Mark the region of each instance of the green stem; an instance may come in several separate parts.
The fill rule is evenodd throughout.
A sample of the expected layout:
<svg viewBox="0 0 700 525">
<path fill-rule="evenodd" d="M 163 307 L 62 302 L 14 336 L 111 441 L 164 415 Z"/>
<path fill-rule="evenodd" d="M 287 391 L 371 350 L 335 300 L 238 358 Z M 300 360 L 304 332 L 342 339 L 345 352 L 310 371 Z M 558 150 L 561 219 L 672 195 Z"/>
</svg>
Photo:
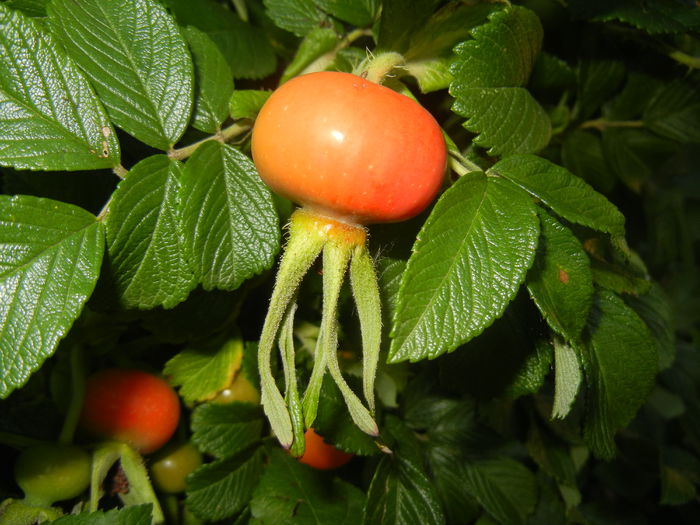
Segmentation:
<svg viewBox="0 0 700 525">
<path fill-rule="evenodd" d="M 367 409 L 348 385 L 343 376 L 339 365 L 337 353 L 337 307 L 344 276 L 354 247 L 341 243 L 331 241 L 325 245 L 323 256 L 323 305 L 321 326 L 322 351 L 326 357 L 327 367 L 343 396 L 351 416 L 356 425 L 364 432 L 374 436 L 378 435 L 378 429 L 376 423 Z"/>
<path fill-rule="evenodd" d="M 689 55 L 681 51 L 677 50 L 673 50 L 668 53 L 669 57 L 678 62 L 691 68 L 696 69 L 700 69 L 700 57 Z"/>
<path fill-rule="evenodd" d="M 381 302 L 377 277 L 371 257 L 365 246 L 357 246 L 354 251 L 350 266 L 350 279 L 361 328 L 363 351 L 363 392 L 371 413 L 375 412 L 374 386 L 379 358 L 381 343 Z"/>
<path fill-rule="evenodd" d="M 81 347 L 75 344 L 70 351 L 71 389 L 71 397 L 68 409 L 58 441 L 63 444 L 71 444 L 73 440 L 79 421 L 84 401 L 85 383 L 85 370 Z"/>
<path fill-rule="evenodd" d="M 284 448 L 290 448 L 294 440 L 294 436 L 291 419 L 282 396 L 276 385 L 271 368 L 271 354 L 281 322 L 296 291 L 303 277 L 320 252 L 326 239 L 307 228 L 298 219 L 298 211 L 290 218 L 290 233 L 288 243 L 283 254 L 259 343 L 258 356 L 258 365 L 261 378 L 261 401 L 273 431 Z"/>
<path fill-rule="evenodd" d="M 21 449 L 36 445 L 44 444 L 48 443 L 46 441 L 28 437 L 21 435 L 8 432 L 0 432 L 0 444 L 6 445 L 16 449 Z"/>
<path fill-rule="evenodd" d="M 247 7 L 244 0 L 232 0 L 232 3 L 239 17 L 242 21 L 248 23 L 249 19 Z"/>
<path fill-rule="evenodd" d="M 191 156 L 202 144 L 212 140 L 216 140 L 220 142 L 225 143 L 237 137 L 251 129 L 250 124 L 243 124 L 237 122 L 223 129 L 216 134 L 184 147 L 170 150 L 168 153 L 168 157 L 175 160 L 183 160 Z"/>
<path fill-rule="evenodd" d="M 483 169 L 475 163 L 471 161 L 460 155 L 459 157 L 450 154 L 449 159 L 449 164 L 451 169 L 460 177 L 469 173 L 483 171 Z"/>
<path fill-rule="evenodd" d="M 119 164 L 112 169 L 113 173 L 117 176 L 122 179 L 124 179 L 128 173 L 128 170 L 121 164 Z"/>
<path fill-rule="evenodd" d="M 325 70 L 328 65 L 332 63 L 339 51 L 348 47 L 357 39 L 364 36 L 371 36 L 372 34 L 371 30 L 365 29 L 355 29 L 346 35 L 333 49 L 317 58 L 302 70 L 301 74 L 311 73 Z"/>
<path fill-rule="evenodd" d="M 608 128 L 640 128 L 644 126 L 644 122 L 639 120 L 631 121 L 609 121 L 605 119 L 596 119 L 584 122 L 579 126 L 581 129 L 594 128 L 603 131 Z"/>
</svg>

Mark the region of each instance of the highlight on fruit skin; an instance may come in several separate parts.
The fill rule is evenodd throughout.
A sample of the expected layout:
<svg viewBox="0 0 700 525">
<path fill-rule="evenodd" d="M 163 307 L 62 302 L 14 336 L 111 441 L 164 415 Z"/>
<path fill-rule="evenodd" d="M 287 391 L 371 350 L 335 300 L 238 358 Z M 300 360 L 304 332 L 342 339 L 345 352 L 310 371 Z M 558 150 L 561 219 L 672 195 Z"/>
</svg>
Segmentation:
<svg viewBox="0 0 700 525">
<path fill-rule="evenodd" d="M 359 76 L 335 71 L 305 74 L 286 82 L 269 97 L 258 115 L 252 134 L 252 157 L 263 181 L 275 192 L 301 205 L 290 217 L 288 235 L 258 347 L 258 366 L 261 382 L 261 403 L 274 433 L 282 446 L 298 457 L 305 453 L 305 434 L 315 421 L 324 374 L 328 371 L 341 392 L 353 422 L 365 433 L 376 438 L 380 433 L 375 418 L 375 380 L 382 336 L 381 303 L 375 265 L 367 246 L 367 224 L 404 221 L 423 211 L 436 197 L 443 183 L 448 153 L 441 129 L 430 113 L 412 99 Z M 293 326 L 298 286 L 315 260 L 320 257 L 323 263 L 323 299 L 320 325 L 311 377 L 301 393 L 296 378 Z M 352 390 L 343 376 L 337 354 L 338 334 L 338 300 L 347 273 L 358 315 L 362 340 L 362 398 Z M 277 386 L 271 364 L 274 348 L 280 348 L 285 387 L 283 394 Z"/>
<path fill-rule="evenodd" d="M 440 127 L 431 114 L 411 98 L 352 74 L 337 72 L 321 72 L 299 76 L 285 83 L 270 96 L 257 117 L 252 136 L 252 155 L 261 177 L 275 192 L 311 210 L 353 223 L 366 224 L 403 221 L 417 215 L 433 201 L 442 185 L 447 159 L 446 145 Z"/>
</svg>

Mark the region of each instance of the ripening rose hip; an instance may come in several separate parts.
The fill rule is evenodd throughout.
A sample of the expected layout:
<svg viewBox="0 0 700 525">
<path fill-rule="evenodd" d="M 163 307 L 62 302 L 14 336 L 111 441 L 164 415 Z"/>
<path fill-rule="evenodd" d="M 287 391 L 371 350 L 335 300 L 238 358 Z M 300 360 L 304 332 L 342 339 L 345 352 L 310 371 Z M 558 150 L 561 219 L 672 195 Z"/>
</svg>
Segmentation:
<svg viewBox="0 0 700 525">
<path fill-rule="evenodd" d="M 320 72 L 297 77 L 279 87 L 264 105 L 256 121 L 252 138 L 252 154 L 262 179 L 276 192 L 305 207 L 350 222 L 364 224 L 402 221 L 417 215 L 432 202 L 441 186 L 446 164 L 446 146 L 440 127 L 430 113 L 415 101 L 390 89 L 351 74 L 336 72 Z"/>
</svg>

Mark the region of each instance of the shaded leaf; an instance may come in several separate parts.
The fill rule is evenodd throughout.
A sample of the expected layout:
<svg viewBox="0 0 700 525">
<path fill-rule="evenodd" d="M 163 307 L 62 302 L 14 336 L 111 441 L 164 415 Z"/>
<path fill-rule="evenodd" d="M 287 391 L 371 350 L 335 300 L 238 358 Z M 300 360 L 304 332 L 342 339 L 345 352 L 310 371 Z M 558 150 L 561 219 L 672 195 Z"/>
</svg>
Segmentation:
<svg viewBox="0 0 700 525">
<path fill-rule="evenodd" d="M 263 105 L 270 96 L 272 92 L 268 91 L 248 90 L 235 90 L 232 94 L 229 103 L 229 108 L 230 116 L 234 119 L 255 119 Z"/>
<path fill-rule="evenodd" d="M 617 295 L 608 291 L 601 291 L 596 295 L 589 320 L 588 331 L 583 356 L 585 379 L 588 389 L 588 408 L 584 431 L 585 440 L 595 454 L 603 458 L 611 458 L 615 453 L 614 433 L 628 424 L 645 401 L 654 383 L 658 362 L 656 349 L 645 323 Z"/>
<path fill-rule="evenodd" d="M 192 420 L 192 440 L 202 452 L 221 458 L 230 457 L 244 450 L 260 440 L 263 426 L 263 414 L 260 407 L 249 403 L 233 402 L 228 404 L 207 403 L 200 405 L 193 411 Z"/>
<path fill-rule="evenodd" d="M 323 13 L 317 6 L 314 0 L 263 0 L 266 9 L 266 13 L 274 22 L 279 27 L 293 33 L 298 36 L 304 36 L 310 32 L 315 28 L 320 26 L 325 17 Z"/>
<path fill-rule="evenodd" d="M 234 85 L 232 72 L 225 58 L 216 45 L 206 34 L 192 26 L 184 28 L 184 34 L 193 57 L 195 78 L 195 88 L 194 109 L 192 117 L 192 127 L 208 133 L 214 133 L 219 130 L 221 125 L 228 118 L 228 105 L 230 97 L 234 89 Z"/>
<path fill-rule="evenodd" d="M 2 196 L 0 200 L 0 274 L 0 289 L 2 293 L 0 304 L 0 398 L 5 398 L 11 391 L 25 383 L 29 377 L 54 351 L 59 341 L 65 336 L 92 292 L 99 275 L 104 247 L 104 235 L 102 226 L 92 214 L 69 204 L 27 196 Z"/>
<path fill-rule="evenodd" d="M 695 75 L 686 79 L 680 79 L 670 83 L 654 97 L 644 111 L 643 119 L 646 126 L 656 133 L 663 136 L 682 143 L 700 143 L 700 75 Z M 698 19 L 700 24 L 700 9 L 695 9 L 699 14 Z"/>
</svg>

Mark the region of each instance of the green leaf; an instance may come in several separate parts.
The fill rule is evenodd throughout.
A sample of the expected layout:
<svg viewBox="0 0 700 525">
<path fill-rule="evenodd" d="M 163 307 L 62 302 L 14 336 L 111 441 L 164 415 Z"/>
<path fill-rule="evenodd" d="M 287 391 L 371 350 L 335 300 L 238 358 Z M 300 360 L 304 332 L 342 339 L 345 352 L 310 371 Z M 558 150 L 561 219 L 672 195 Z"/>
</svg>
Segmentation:
<svg viewBox="0 0 700 525">
<path fill-rule="evenodd" d="M 252 524 L 261 525 L 323 525 L 327 524 L 342 525 L 355 525 L 361 522 L 362 506 L 364 499 L 363 493 L 352 485 L 337 478 L 330 479 L 309 467 L 300 463 L 279 448 L 275 448 L 270 451 L 268 464 L 250 503 L 251 513 L 253 517 Z"/>
<path fill-rule="evenodd" d="M 464 176 L 441 197 L 420 232 L 402 280 L 398 306 L 394 319 L 389 359 L 394 362 L 409 359 L 413 361 L 435 357 L 451 350 L 475 337 L 500 316 L 519 288 L 533 260 L 539 231 L 534 204 L 526 194 L 506 181 L 479 173 L 471 173 Z"/>
<path fill-rule="evenodd" d="M 186 496 L 186 507 L 199 518 L 205 520 L 217 521 L 232 517 L 247 505 L 259 481 L 263 471 L 263 456 L 261 447 L 250 450 L 246 450 L 234 456 L 202 465 L 188 476 L 188 486 Z"/>
<path fill-rule="evenodd" d="M 99 275 L 104 247 L 103 226 L 89 213 L 72 205 L 33 197 L 0 195 L 0 277 L 0 287 L 2 294 L 0 305 L 0 398 L 6 398 L 11 391 L 25 383 L 28 378 L 54 351 L 59 341 L 65 336 L 91 294 Z"/>
<path fill-rule="evenodd" d="M 171 384 L 180 387 L 179 393 L 186 402 L 199 402 L 213 398 L 220 391 L 227 387 L 240 367 L 243 355 L 243 344 L 241 339 L 233 338 L 225 341 L 215 340 L 211 342 L 200 342 L 195 346 L 189 346 L 167 361 L 164 368 L 164 373 L 169 376 Z"/>
<path fill-rule="evenodd" d="M 191 114 L 193 93 L 193 65 L 184 40 L 175 22 L 161 5 L 153 0 L 123 0 L 105 3 L 99 0 L 55 0 L 48 7 L 50 26 L 69 53 L 87 74 L 116 125 L 139 140 L 158 149 L 167 150 L 177 142 L 187 126 Z"/>
<path fill-rule="evenodd" d="M 195 274 L 207 290 L 215 288 L 233 290 L 240 286 L 243 282 L 271 266 L 275 255 L 279 248 L 280 236 L 278 221 L 270 193 L 260 179 L 251 160 L 233 147 L 210 140 L 197 149 L 186 165 L 182 179 L 182 218 L 188 254 L 194 265 Z"/>
<path fill-rule="evenodd" d="M 577 341 L 585 325 L 587 314 L 592 302 L 593 286 L 589 260 L 580 242 L 571 231 L 560 223 L 545 211 L 539 213 L 541 226 L 541 237 L 535 262 L 528 275 L 527 286 L 533 300 L 549 325 L 555 332 L 571 341 Z"/>
<path fill-rule="evenodd" d="M 315 0 L 263 0 L 266 9 L 266 13 L 274 22 L 279 27 L 291 32 L 300 37 L 304 36 L 310 32 L 315 28 L 320 26 L 325 18 L 324 14 L 317 6 Z"/>
<path fill-rule="evenodd" d="M 272 93 L 269 91 L 247 90 L 235 90 L 232 94 L 229 103 L 229 108 L 230 116 L 234 119 L 255 119 L 260 110 Z"/>
<path fill-rule="evenodd" d="M 588 331 L 583 354 L 584 371 L 588 395 L 587 414 L 584 431 L 584 438 L 594 454 L 602 458 L 612 458 L 615 453 L 614 433 L 629 423 L 645 401 L 653 386 L 658 364 L 658 357 L 654 343 L 644 322 L 613 292 L 601 291 L 596 295 L 589 319 Z"/>
<path fill-rule="evenodd" d="M 700 30 L 700 12 L 692 2 L 683 2 L 671 0 L 648 0 L 641 4 L 635 0 L 571 0 L 567 3 L 573 15 L 579 18 L 588 18 L 600 21 L 619 21 L 624 22 L 652 34 L 678 33 L 695 30 Z"/>
<path fill-rule="evenodd" d="M 64 516 L 51 523 L 58 525 L 150 525 L 152 522 L 151 505 L 144 504 L 109 510 L 106 512 L 101 511 L 91 512 L 84 512 Z"/>
<path fill-rule="evenodd" d="M 369 488 L 364 513 L 363 525 L 376 525 L 403 524 L 440 525 L 446 521 L 440 504 L 435 493 L 433 484 L 419 465 L 408 459 L 397 455 L 388 455 L 383 457 L 376 469 Z"/>
<path fill-rule="evenodd" d="M 195 88 L 194 109 L 192 119 L 192 127 L 207 133 L 214 133 L 218 131 L 221 125 L 228 117 L 228 103 L 234 89 L 233 74 L 225 58 L 216 45 L 206 34 L 191 25 L 183 30 L 194 62 Z"/>
<path fill-rule="evenodd" d="M 234 402 L 226 404 L 206 403 L 198 406 L 192 413 L 192 440 L 203 453 L 210 454 L 217 458 L 223 458 L 232 456 L 246 449 L 260 440 L 263 426 L 263 414 L 260 407 L 249 403 Z"/>
<path fill-rule="evenodd" d="M 104 110 L 84 76 L 39 23 L 0 3 L 0 124 L 3 130 L 0 136 L 0 164 L 23 169 L 46 170 L 71 170 L 109 168 L 118 165 L 120 157 L 119 143 Z"/>
<path fill-rule="evenodd" d="M 455 48 L 457 59 L 451 70 L 455 78 L 450 87 L 450 94 L 456 98 L 451 110 L 468 119 L 464 124 L 465 128 L 478 135 L 472 140 L 476 145 L 487 148 L 490 155 L 499 156 L 516 153 L 530 153 L 542 149 L 549 141 L 551 133 L 551 124 L 545 111 L 523 86 L 527 83 L 542 44 L 542 27 L 536 15 L 527 9 L 519 6 L 511 6 L 491 14 L 488 22 L 471 31 L 473 39 L 464 42 Z"/>
<path fill-rule="evenodd" d="M 659 370 L 667 369 L 673 364 L 676 352 L 676 342 L 674 330 L 674 315 L 671 303 L 669 298 L 661 285 L 654 282 L 647 293 L 640 295 L 629 295 L 624 297 L 625 301 L 641 318 L 647 325 L 656 344 L 659 360 Z"/>
<path fill-rule="evenodd" d="M 552 418 L 556 418 L 563 419 L 568 415 L 572 408 L 578 394 L 583 379 L 581 365 L 578 354 L 574 348 L 567 344 L 556 339 L 554 340 L 555 374 L 554 397 L 552 409 Z"/>
<path fill-rule="evenodd" d="M 343 21 L 355 26 L 360 27 L 370 26 L 373 22 L 375 18 L 380 5 L 380 0 L 314 0 L 317 6 L 327 13 Z"/>
<path fill-rule="evenodd" d="M 439 0 L 413 0 L 409 2 L 402 0 L 383 0 L 382 9 L 377 32 L 378 36 L 377 41 L 379 50 L 393 51 L 403 53 L 408 49 L 411 38 L 425 24 L 432 14 L 435 8 L 439 4 Z"/>
<path fill-rule="evenodd" d="M 419 88 L 422 93 L 427 93 L 447 88 L 453 80 L 453 77 L 450 68 L 453 62 L 453 58 L 438 58 L 426 60 L 408 62 L 405 67 L 409 74 L 417 80 Z"/>
<path fill-rule="evenodd" d="M 468 462 L 463 466 L 465 474 L 464 481 L 467 490 L 475 497 L 488 513 L 501 523 L 505 523 L 514 525 L 526 523 L 527 516 L 533 512 L 537 501 L 537 487 L 534 475 L 522 464 L 508 457 L 493 458 L 472 462 Z"/>
<path fill-rule="evenodd" d="M 551 345 L 544 341 L 538 341 L 534 346 L 533 351 L 529 352 L 518 370 L 516 375 L 505 391 L 505 395 L 513 399 L 538 392 L 544 384 L 546 378 L 550 371 L 553 358 L 553 353 Z"/>
<path fill-rule="evenodd" d="M 680 79 L 670 83 L 654 97 L 644 111 L 643 119 L 646 126 L 660 135 L 682 143 L 700 143 L 700 74 L 688 78 Z M 695 10 L 700 14 L 700 9 Z"/>
<path fill-rule="evenodd" d="M 569 221 L 615 235 L 624 235 L 624 217 L 619 210 L 602 195 L 593 190 L 589 185 L 565 169 L 542 158 L 532 155 L 517 155 L 501 160 L 492 167 L 489 172 L 505 177 L 524 189 L 540 200 L 558 215 Z"/>
<path fill-rule="evenodd" d="M 543 471 L 552 476 L 558 482 L 569 487 L 573 488 L 577 486 L 577 471 L 567 443 L 557 438 L 540 425 L 534 423 L 530 425 L 526 445 L 531 457 Z"/>
<path fill-rule="evenodd" d="M 182 26 L 191 25 L 206 33 L 209 37 L 219 48 L 236 78 L 262 78 L 274 72 L 276 67 L 276 59 L 274 50 L 264 31 L 259 27 L 254 26 L 241 20 L 236 14 L 222 4 L 212 0 L 164 0 Z"/>
<path fill-rule="evenodd" d="M 627 69 L 622 61 L 609 59 L 592 58 L 582 60 L 578 66 L 577 73 L 578 81 L 577 85 L 578 91 L 576 105 L 576 114 L 579 119 L 586 119 L 598 111 L 604 103 L 618 93 L 624 81 Z"/>
<path fill-rule="evenodd" d="M 5 5 L 10 8 L 21 11 L 28 16 L 37 17 L 42 17 L 46 16 L 46 7 L 50 0 L 5 0 Z"/>
<path fill-rule="evenodd" d="M 301 42 L 292 60 L 285 69 L 280 79 L 280 85 L 293 77 L 303 73 L 306 67 L 318 60 L 325 54 L 333 50 L 339 44 L 339 36 L 337 32 L 331 28 L 319 27 L 310 31 Z M 332 55 L 323 63 L 317 65 L 321 67 L 315 68 L 319 70 L 333 59 Z"/>
<path fill-rule="evenodd" d="M 591 185 L 594 189 L 605 194 L 609 193 L 614 187 L 617 179 L 605 160 L 600 135 L 581 130 L 575 130 L 567 135 L 562 146 L 562 161 L 565 168 Z"/>
<path fill-rule="evenodd" d="M 318 413 L 313 425 L 315 430 L 329 442 L 344 451 L 355 454 L 370 455 L 376 454 L 379 450 L 374 439 L 363 432 L 354 424 L 349 414 L 343 398 L 337 386 L 330 376 L 326 375 L 323 380 L 323 384 L 319 400 Z"/>
<path fill-rule="evenodd" d="M 147 309 L 159 306 L 170 308 L 185 300 L 196 284 L 193 273 L 184 255 L 184 251 L 178 206 L 182 165 L 162 155 L 145 158 L 133 167 L 114 193 L 107 218 L 106 225 L 110 269 L 122 303 L 125 307 Z"/>
</svg>

